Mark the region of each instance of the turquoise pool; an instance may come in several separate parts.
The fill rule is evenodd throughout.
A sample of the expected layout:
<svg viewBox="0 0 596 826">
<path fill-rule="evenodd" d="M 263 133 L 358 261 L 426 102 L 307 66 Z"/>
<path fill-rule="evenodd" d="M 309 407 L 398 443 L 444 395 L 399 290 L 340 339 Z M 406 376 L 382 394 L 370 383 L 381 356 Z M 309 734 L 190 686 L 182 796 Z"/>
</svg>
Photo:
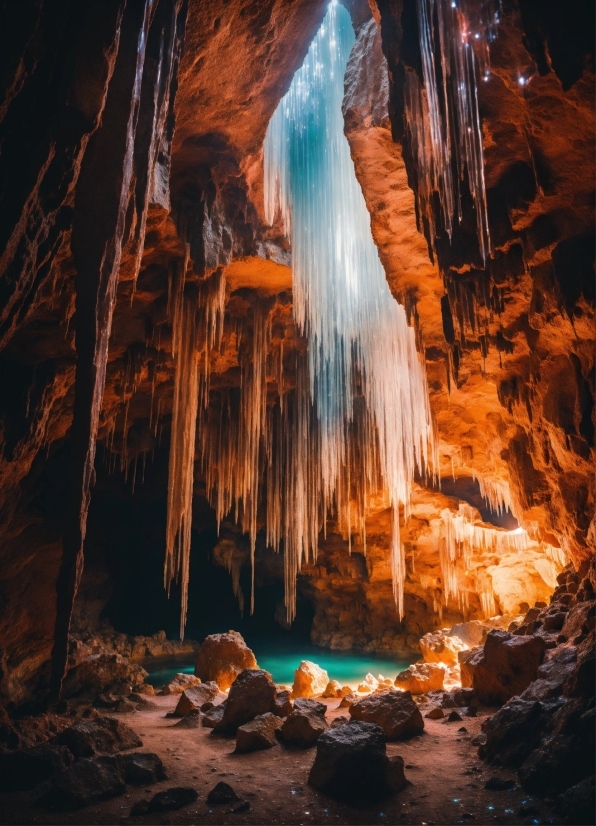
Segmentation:
<svg viewBox="0 0 596 826">
<path fill-rule="evenodd" d="M 276 683 L 291 686 L 294 678 L 294 671 L 302 660 L 311 660 L 329 673 L 329 679 L 337 680 L 343 685 L 357 686 L 369 671 L 376 677 L 379 673 L 394 680 L 397 673 L 407 667 L 415 659 L 395 655 L 356 651 L 334 651 L 307 645 L 300 645 L 293 643 L 256 643 L 251 646 L 255 654 L 259 666 L 269 672 Z M 160 686 L 170 681 L 177 672 L 194 673 L 194 663 L 149 672 L 148 682 L 155 686 Z"/>
</svg>

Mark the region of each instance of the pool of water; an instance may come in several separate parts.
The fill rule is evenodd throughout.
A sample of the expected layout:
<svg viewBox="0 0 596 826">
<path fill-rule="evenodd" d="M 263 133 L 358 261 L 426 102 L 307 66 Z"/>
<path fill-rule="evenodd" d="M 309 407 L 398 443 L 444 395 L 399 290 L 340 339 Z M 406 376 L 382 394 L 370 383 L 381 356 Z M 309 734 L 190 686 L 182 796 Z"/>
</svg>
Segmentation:
<svg viewBox="0 0 596 826">
<path fill-rule="evenodd" d="M 259 667 L 271 673 L 274 683 L 291 686 L 294 679 L 294 672 L 302 660 L 310 660 L 327 671 L 330 679 L 334 679 L 345 685 L 356 687 L 370 671 L 375 677 L 381 675 L 394 679 L 397 673 L 407 667 L 415 659 L 402 656 L 358 651 L 334 651 L 307 645 L 279 643 L 255 643 L 250 646 L 255 654 Z M 147 681 L 156 687 L 168 683 L 177 673 L 194 673 L 194 662 L 150 672 Z"/>
</svg>

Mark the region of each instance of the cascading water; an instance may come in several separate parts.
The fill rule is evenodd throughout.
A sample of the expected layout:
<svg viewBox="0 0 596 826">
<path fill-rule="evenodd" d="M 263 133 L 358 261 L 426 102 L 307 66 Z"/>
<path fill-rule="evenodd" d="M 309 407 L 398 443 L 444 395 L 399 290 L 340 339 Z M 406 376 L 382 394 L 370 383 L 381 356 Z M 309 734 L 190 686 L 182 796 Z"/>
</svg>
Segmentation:
<svg viewBox="0 0 596 826">
<path fill-rule="evenodd" d="M 319 485 L 315 496 L 308 492 L 310 519 L 335 507 L 340 515 L 350 510 L 351 488 L 345 481 L 351 469 L 353 427 L 358 428 L 362 490 L 361 505 L 382 486 L 395 516 L 391 553 L 394 593 L 400 616 L 403 612 L 404 555 L 399 538 L 399 506 L 403 505 L 407 514 L 412 480 L 416 469 L 425 474 L 433 438 L 424 368 L 416 350 L 414 331 L 408 324 L 404 308 L 392 297 L 370 231 L 370 218 L 355 173 L 343 127 L 342 105 L 344 72 L 355 37 L 348 12 L 333 0 L 304 62 L 271 120 L 265 142 L 265 208 L 269 224 L 280 213 L 292 243 L 294 313 L 299 330 L 308 340 L 308 385 L 297 407 L 305 409 L 305 437 L 300 447 L 320 461 L 320 473 L 311 474 L 310 484 Z M 313 538 L 305 539 L 302 548 L 307 559 L 312 549 Z M 361 395 L 365 409 L 356 417 L 355 406 Z M 307 460 L 295 459 L 293 471 Z M 296 571 L 300 565 L 299 557 L 291 565 Z M 312 422 L 307 412 L 310 405 L 313 412 Z"/>
</svg>

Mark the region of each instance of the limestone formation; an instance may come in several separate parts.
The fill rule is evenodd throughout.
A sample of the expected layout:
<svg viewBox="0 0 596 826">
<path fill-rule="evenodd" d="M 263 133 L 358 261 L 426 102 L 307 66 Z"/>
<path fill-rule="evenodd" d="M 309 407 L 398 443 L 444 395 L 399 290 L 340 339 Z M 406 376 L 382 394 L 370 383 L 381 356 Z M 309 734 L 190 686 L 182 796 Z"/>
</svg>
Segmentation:
<svg viewBox="0 0 596 826">
<path fill-rule="evenodd" d="M 378 724 L 382 729 L 386 740 L 403 740 L 422 733 L 424 729 L 424 723 L 421 713 L 409 692 L 389 691 L 384 693 L 371 695 L 354 703 L 350 706 L 350 719 Z"/>
<path fill-rule="evenodd" d="M 163 695 L 181 694 L 187 689 L 197 686 L 202 682 L 198 677 L 190 674 L 178 673 L 170 682 L 163 687 L 162 691 Z"/>
<path fill-rule="evenodd" d="M 424 694 L 431 691 L 443 690 L 446 670 L 445 666 L 439 663 L 424 662 L 414 664 L 398 674 L 395 680 L 395 687 L 414 694 Z"/>
<path fill-rule="evenodd" d="M 198 653 L 195 668 L 195 675 L 204 682 L 215 681 L 221 690 L 227 690 L 242 671 L 246 669 L 254 669 L 258 667 L 254 654 L 246 645 L 243 638 L 238 632 L 231 631 L 226 634 L 216 634 L 206 637 Z"/>
<path fill-rule="evenodd" d="M 327 672 L 314 663 L 307 661 L 302 661 L 295 672 L 292 693 L 292 698 L 309 698 L 323 695 L 329 681 Z"/>
<path fill-rule="evenodd" d="M 431 663 L 443 663 L 448 666 L 453 666 L 458 664 L 458 652 L 465 649 L 465 644 L 456 636 L 449 636 L 444 631 L 425 634 L 420 640 L 420 648 L 424 661 Z"/>
</svg>

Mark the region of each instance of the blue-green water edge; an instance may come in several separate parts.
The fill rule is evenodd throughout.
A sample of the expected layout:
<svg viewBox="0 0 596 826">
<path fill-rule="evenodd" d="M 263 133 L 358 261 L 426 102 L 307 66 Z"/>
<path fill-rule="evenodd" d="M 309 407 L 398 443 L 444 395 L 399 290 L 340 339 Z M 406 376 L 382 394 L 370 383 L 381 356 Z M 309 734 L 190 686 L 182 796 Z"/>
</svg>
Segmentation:
<svg viewBox="0 0 596 826">
<path fill-rule="evenodd" d="M 375 677 L 380 674 L 393 680 L 398 672 L 408 667 L 416 659 L 396 655 L 359 651 L 335 651 L 300 643 L 257 643 L 251 646 L 255 654 L 259 667 L 271 673 L 274 682 L 289 686 L 293 683 L 295 670 L 302 660 L 310 660 L 327 671 L 330 679 L 335 679 L 343 685 L 355 685 L 363 680 L 367 673 L 371 672 Z M 194 673 L 194 663 L 173 667 L 149 672 L 148 682 L 155 686 L 161 686 L 167 683 L 178 673 Z"/>
</svg>

